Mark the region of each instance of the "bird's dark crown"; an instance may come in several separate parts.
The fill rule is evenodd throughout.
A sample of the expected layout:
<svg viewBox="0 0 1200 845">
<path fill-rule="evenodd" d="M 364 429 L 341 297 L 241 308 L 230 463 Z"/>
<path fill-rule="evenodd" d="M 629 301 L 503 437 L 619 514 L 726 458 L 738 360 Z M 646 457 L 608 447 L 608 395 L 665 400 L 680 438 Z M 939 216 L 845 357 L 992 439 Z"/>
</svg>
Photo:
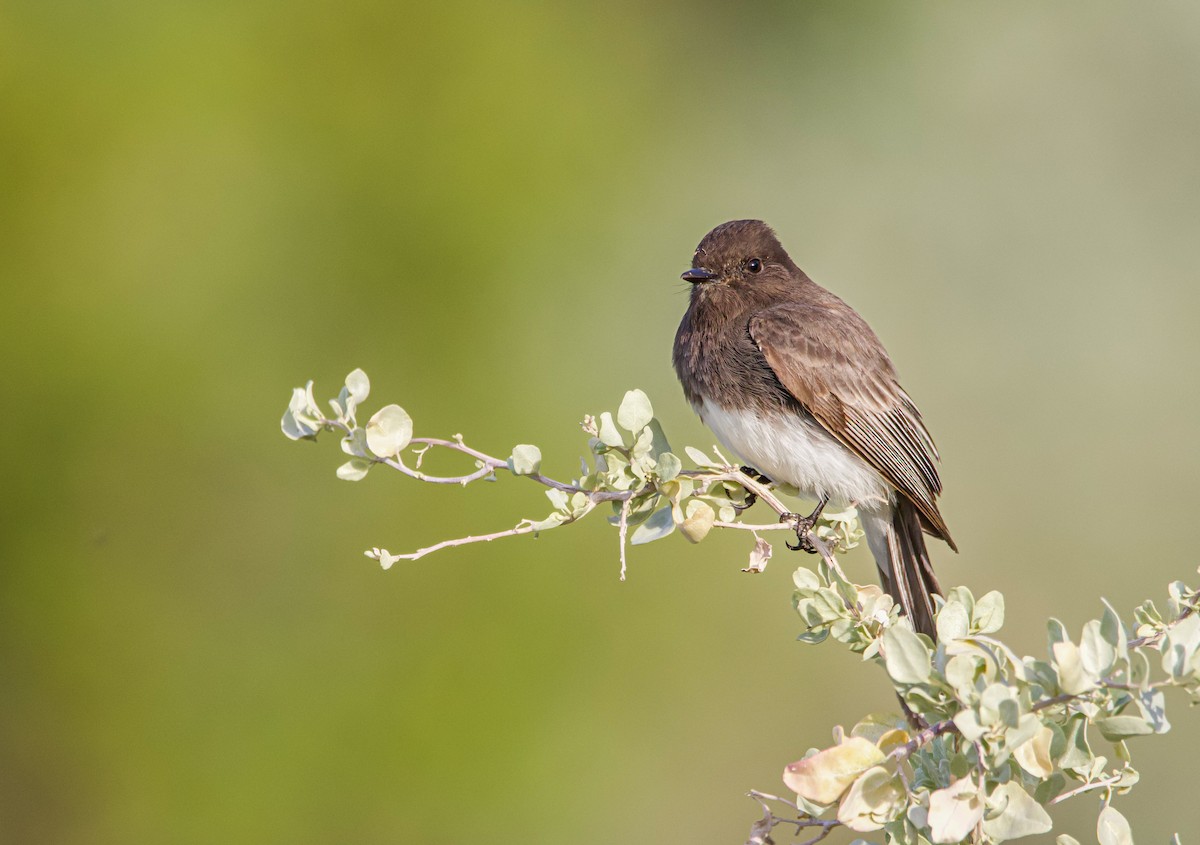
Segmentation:
<svg viewBox="0 0 1200 845">
<path fill-rule="evenodd" d="M 692 264 L 693 270 L 706 271 L 715 280 L 729 281 L 754 275 L 764 269 L 791 270 L 796 267 L 770 227 L 761 220 L 736 220 L 722 224 L 711 231 L 702 239 L 694 255 Z M 689 281 L 707 281 L 698 274 L 693 274 L 691 279 L 685 274 Z M 750 264 L 755 260 L 761 262 L 761 266 Z"/>
</svg>

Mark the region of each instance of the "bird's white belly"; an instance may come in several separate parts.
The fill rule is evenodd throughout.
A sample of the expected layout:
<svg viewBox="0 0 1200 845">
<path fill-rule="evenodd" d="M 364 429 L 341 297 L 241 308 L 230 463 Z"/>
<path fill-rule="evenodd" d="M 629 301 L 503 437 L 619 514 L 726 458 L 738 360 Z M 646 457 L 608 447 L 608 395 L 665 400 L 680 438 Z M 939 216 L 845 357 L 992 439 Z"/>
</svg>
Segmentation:
<svg viewBox="0 0 1200 845">
<path fill-rule="evenodd" d="M 750 410 L 728 409 L 705 400 L 696 409 L 702 420 L 724 445 L 745 462 L 771 479 L 793 485 L 807 498 L 819 499 L 827 495 L 836 508 L 855 503 L 868 508 L 874 503 L 886 506 L 892 489 L 881 475 L 840 443 L 811 418 L 793 412 L 761 416 Z"/>
</svg>

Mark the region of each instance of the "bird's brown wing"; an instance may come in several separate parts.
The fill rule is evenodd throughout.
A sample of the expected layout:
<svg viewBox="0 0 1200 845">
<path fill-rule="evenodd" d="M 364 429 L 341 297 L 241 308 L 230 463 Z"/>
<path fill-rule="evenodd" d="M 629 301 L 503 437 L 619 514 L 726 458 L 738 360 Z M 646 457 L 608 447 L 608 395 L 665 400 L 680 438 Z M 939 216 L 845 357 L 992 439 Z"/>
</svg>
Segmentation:
<svg viewBox="0 0 1200 845">
<path fill-rule="evenodd" d="M 882 475 L 893 486 L 916 505 L 926 529 L 956 549 L 935 502 L 942 489 L 937 467 L 938 453 L 915 405 L 897 382 L 895 370 L 881 343 L 863 320 L 847 306 L 835 307 L 789 303 L 760 310 L 749 319 L 749 334 L 786 391 L 830 433 Z"/>
</svg>

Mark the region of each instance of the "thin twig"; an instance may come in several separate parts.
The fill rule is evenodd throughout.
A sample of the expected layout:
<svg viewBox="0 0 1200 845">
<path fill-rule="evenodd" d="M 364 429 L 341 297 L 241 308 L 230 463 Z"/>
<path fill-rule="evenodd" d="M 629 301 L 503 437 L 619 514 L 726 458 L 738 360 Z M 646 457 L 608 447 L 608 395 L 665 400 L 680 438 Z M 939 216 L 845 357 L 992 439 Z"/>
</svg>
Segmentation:
<svg viewBox="0 0 1200 845">
<path fill-rule="evenodd" d="M 413 561 L 433 552 L 448 548 L 483 542 L 487 542 L 508 537 L 534 533 L 532 525 L 525 525 L 489 534 L 470 536 L 448 540 L 405 554 L 392 554 L 391 557 L 395 559 Z"/>
<path fill-rule="evenodd" d="M 772 801 L 784 804 L 799 813 L 803 812 L 797 803 L 792 800 L 757 790 L 750 790 L 747 795 L 762 803 L 766 801 Z"/>
<path fill-rule="evenodd" d="M 816 836 L 802 842 L 797 845 L 814 845 L 828 836 L 832 830 L 843 824 L 836 819 L 826 820 L 816 819 L 809 816 L 792 801 L 752 789 L 747 795 L 760 803 L 763 809 L 764 816 L 752 825 L 750 837 L 747 841 L 747 845 L 762 845 L 770 841 L 770 831 L 779 824 L 788 824 L 796 826 L 796 834 L 807 828 L 821 828 Z M 802 818 L 793 819 L 776 815 L 768 804 L 768 800 L 781 803 L 801 814 Z"/>
<path fill-rule="evenodd" d="M 1124 772 L 1115 772 L 1108 777 L 1101 779 L 1092 783 L 1086 784 L 1063 793 L 1050 800 L 1046 805 L 1051 806 L 1059 803 L 1081 794 L 1098 789 L 1105 788 L 1110 788 L 1116 785 L 1125 776 Z"/>
<path fill-rule="evenodd" d="M 1177 618 L 1171 622 L 1164 625 L 1163 629 L 1142 637 L 1133 639 L 1128 642 L 1128 647 L 1135 648 L 1151 644 L 1157 644 L 1172 627 L 1197 611 L 1197 603 L 1200 599 L 1200 591 L 1187 597 L 1187 602 Z"/>
<path fill-rule="evenodd" d="M 1059 704 L 1068 703 L 1086 694 L 1087 693 L 1071 694 L 1063 693 L 1048 699 L 1045 699 L 1034 704 L 1030 708 L 1031 712 L 1035 712 L 1055 706 Z"/>
<path fill-rule="evenodd" d="M 785 523 L 754 524 L 720 521 L 713 522 L 713 528 L 718 528 L 748 530 L 755 532 L 777 530 L 795 530 Z"/>
<path fill-rule="evenodd" d="M 627 563 L 626 558 L 626 544 L 628 529 L 628 523 L 631 507 L 631 499 L 627 499 L 622 502 L 619 520 L 619 541 L 620 567 L 620 580 L 625 582 L 626 578 Z"/>
<path fill-rule="evenodd" d="M 892 750 L 887 756 L 890 761 L 901 762 L 909 757 L 923 746 L 942 734 L 950 732 L 956 732 L 957 728 L 952 720 L 944 720 L 919 731 L 910 741 Z"/>
</svg>

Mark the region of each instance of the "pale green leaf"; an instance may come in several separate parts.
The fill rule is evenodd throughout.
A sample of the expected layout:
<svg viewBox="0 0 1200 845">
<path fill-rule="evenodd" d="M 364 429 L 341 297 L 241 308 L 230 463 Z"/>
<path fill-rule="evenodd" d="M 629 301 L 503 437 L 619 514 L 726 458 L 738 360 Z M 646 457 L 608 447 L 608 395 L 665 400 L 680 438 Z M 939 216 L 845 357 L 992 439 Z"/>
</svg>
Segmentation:
<svg viewBox="0 0 1200 845">
<path fill-rule="evenodd" d="M 1111 741 L 1115 742 L 1134 736 L 1154 734 L 1154 729 L 1142 716 L 1128 715 L 1119 715 L 1096 720 L 1095 724 L 1102 736 Z"/>
<path fill-rule="evenodd" d="M 946 845 L 960 842 L 967 837 L 983 817 L 985 804 L 971 778 L 963 778 L 942 789 L 931 792 L 929 799 L 928 822 L 931 832 L 931 842 Z"/>
<path fill-rule="evenodd" d="M 370 558 L 375 559 L 379 562 L 383 570 L 389 570 L 395 563 L 401 559 L 401 556 L 394 555 L 385 549 L 374 548 L 365 552 L 365 555 Z"/>
<path fill-rule="evenodd" d="M 953 656 L 947 661 L 944 671 L 944 677 L 954 689 L 956 696 L 961 702 L 969 704 L 976 694 L 976 679 L 980 670 L 984 664 L 983 658 L 974 654 L 962 653 Z"/>
<path fill-rule="evenodd" d="M 360 404 L 368 398 L 370 390 L 370 385 L 368 377 L 361 368 L 356 368 L 345 378 L 345 385 L 350 397 L 356 404 Z"/>
<path fill-rule="evenodd" d="M 993 721 L 1000 716 L 1000 711 L 1004 703 L 1015 701 L 1015 690 L 1003 683 L 996 682 L 988 685 L 983 691 L 980 698 L 981 707 L 987 717 Z"/>
<path fill-rule="evenodd" d="M 841 800 L 837 813 L 837 819 L 848 828 L 857 832 L 868 832 L 882 829 L 885 824 L 898 817 L 907 804 L 907 791 L 899 777 L 881 766 L 876 766 L 863 773 L 852 784 Z"/>
<path fill-rule="evenodd" d="M 292 440 L 313 439 L 318 432 L 319 428 L 300 418 L 289 408 L 283 415 L 281 419 L 281 429 L 285 436 Z"/>
<path fill-rule="evenodd" d="M 718 466 L 714 459 L 698 449 L 687 445 L 685 452 L 689 458 L 699 467 L 704 468 L 714 468 Z"/>
<path fill-rule="evenodd" d="M 939 641 L 946 642 L 961 639 L 967 636 L 970 624 L 970 618 L 966 607 L 958 601 L 952 601 L 944 605 L 937 615 L 936 626 Z"/>
<path fill-rule="evenodd" d="M 1004 625 L 1005 611 L 1004 596 L 999 592 L 994 590 L 987 593 L 976 601 L 972 614 L 973 620 L 972 627 L 978 634 L 990 634 L 999 630 Z"/>
<path fill-rule="evenodd" d="M 622 436 L 614 423 L 611 413 L 606 411 L 600 414 L 600 424 L 598 432 L 598 438 L 606 445 L 610 447 L 624 447 L 624 441 Z"/>
<path fill-rule="evenodd" d="M 1054 737 L 1054 732 L 1047 726 L 1041 725 L 1030 739 L 1018 745 L 1014 751 L 1013 756 L 1022 769 L 1037 778 L 1042 779 L 1049 777 L 1054 772 L 1054 764 L 1051 752 L 1051 747 Z"/>
<path fill-rule="evenodd" d="M 351 433 L 343 438 L 341 442 L 342 451 L 353 457 L 365 458 L 369 457 L 365 434 L 365 430 L 361 428 L 354 428 Z"/>
<path fill-rule="evenodd" d="M 366 476 L 371 466 L 371 462 L 367 460 L 355 458 L 339 466 L 336 472 L 337 477 L 343 480 L 356 481 L 360 480 Z"/>
<path fill-rule="evenodd" d="M 530 520 L 528 524 L 532 531 L 536 534 L 562 525 L 566 517 L 561 512 L 553 512 L 545 519 L 537 521 Z"/>
<path fill-rule="evenodd" d="M 1053 660 L 1058 676 L 1060 689 L 1067 694 L 1076 695 L 1088 691 L 1096 685 L 1098 678 L 1087 671 L 1083 664 L 1079 648 L 1069 640 L 1053 643 L 1051 651 Z"/>
<path fill-rule="evenodd" d="M 864 717 L 852 727 L 849 735 L 864 738 L 880 747 L 883 737 L 903 732 L 902 728 L 908 726 L 904 719 L 894 714 L 886 713 L 873 713 Z"/>
<path fill-rule="evenodd" d="M 657 471 L 660 482 L 668 482 L 676 478 L 682 469 L 682 463 L 678 457 L 669 451 L 659 455 L 657 459 Z"/>
<path fill-rule="evenodd" d="M 1090 770 L 1094 758 L 1087 739 L 1087 718 L 1080 713 L 1071 717 L 1064 728 L 1065 750 L 1058 761 L 1058 765 L 1065 770 L 1076 774 L 1085 773 Z"/>
<path fill-rule="evenodd" d="M 1080 656 L 1083 666 L 1087 673 L 1094 676 L 1101 676 L 1107 673 L 1111 668 L 1116 659 L 1117 654 L 1115 646 L 1107 641 L 1102 631 L 1102 624 L 1100 620 L 1091 620 L 1084 625 L 1080 645 Z"/>
<path fill-rule="evenodd" d="M 1034 796 L 1037 802 L 1045 806 L 1064 791 L 1067 785 L 1067 779 L 1062 772 L 1056 771 L 1036 786 Z"/>
<path fill-rule="evenodd" d="M 644 479 L 658 467 L 654 457 L 653 446 L 653 433 L 649 427 L 642 429 L 631 450 L 631 469 L 638 478 Z"/>
<path fill-rule="evenodd" d="M 1097 830 L 1097 835 L 1100 845 L 1133 845 L 1133 837 L 1129 823 L 1122 814 L 1110 805 L 1102 809 L 1098 817 Z"/>
<path fill-rule="evenodd" d="M 569 496 L 566 491 L 555 488 L 545 490 L 545 494 L 552 504 L 557 510 L 564 511 L 568 508 Z"/>
<path fill-rule="evenodd" d="M 652 435 L 650 454 L 657 460 L 664 454 L 671 452 L 671 447 L 660 422 L 656 419 L 652 418 L 648 424 L 648 428 Z"/>
<path fill-rule="evenodd" d="M 281 419 L 281 428 L 284 434 L 293 440 L 314 438 L 319 431 L 321 415 L 313 397 L 313 383 L 310 379 L 305 388 L 294 388 L 289 407 Z"/>
<path fill-rule="evenodd" d="M 672 509 L 669 505 L 656 512 L 634 530 L 630 537 L 630 545 L 640 545 L 652 542 L 667 536 L 675 530 L 675 524 L 672 513 Z"/>
<path fill-rule="evenodd" d="M 1166 717 L 1165 710 L 1165 697 L 1162 690 L 1144 690 L 1139 693 L 1135 700 L 1142 716 L 1152 728 L 1155 733 L 1165 733 L 1170 730 L 1170 724 Z"/>
<path fill-rule="evenodd" d="M 514 447 L 512 454 L 508 461 L 508 466 L 514 474 L 520 476 L 537 474 L 540 470 L 542 456 L 539 448 L 533 445 L 521 444 Z"/>
<path fill-rule="evenodd" d="M 1011 781 L 997 787 L 989 797 L 989 803 L 995 808 L 1000 810 L 999 814 L 983 822 L 984 833 L 995 843 L 1048 832 L 1052 829 L 1052 820 L 1045 810 L 1015 782 Z"/>
<path fill-rule="evenodd" d="M 383 457 L 394 457 L 411 442 L 413 431 L 413 423 L 408 414 L 399 405 L 391 404 L 376 412 L 370 419 L 366 427 L 366 439 L 368 447 L 374 454 Z"/>
<path fill-rule="evenodd" d="M 620 426 L 631 433 L 636 434 L 649 423 L 653 416 L 653 408 L 647 395 L 640 388 L 626 392 L 617 414 L 617 421 Z"/>
<path fill-rule="evenodd" d="M 1162 645 L 1162 670 L 1178 680 L 1192 673 L 1192 662 L 1200 645 L 1200 615 L 1192 614 L 1176 624 L 1167 632 Z"/>
<path fill-rule="evenodd" d="M 960 585 L 952 588 L 948 591 L 945 597 L 946 602 L 958 602 L 964 605 L 967 609 L 969 614 L 973 617 L 975 604 L 975 600 L 973 595 L 968 587 Z"/>
<path fill-rule="evenodd" d="M 975 742 L 982 738 L 988 729 L 988 725 L 984 724 L 975 710 L 971 709 L 965 709 L 958 712 L 953 718 L 954 724 L 965 739 L 970 742 Z"/>
<path fill-rule="evenodd" d="M 930 650 L 916 633 L 905 627 L 897 625 L 889 628 L 883 633 L 882 642 L 886 671 L 893 681 L 903 684 L 919 684 L 928 681 L 932 670 Z"/>
<path fill-rule="evenodd" d="M 1105 609 L 1101 622 L 1101 633 L 1105 641 L 1113 647 L 1117 654 L 1117 660 L 1124 660 L 1128 658 L 1128 636 L 1118 614 L 1107 600 L 1102 599 Z"/>
<path fill-rule="evenodd" d="M 800 566 L 793 574 L 793 580 L 796 587 L 801 590 L 815 590 L 819 588 L 821 584 L 820 580 L 816 573 L 806 567 Z"/>
<path fill-rule="evenodd" d="M 1010 749 L 1021 746 L 1035 736 L 1042 724 L 1038 717 L 1031 713 L 1023 713 L 1014 720 L 1006 716 L 1006 724 L 1011 725 L 1004 732 L 1004 737 Z M 1017 701 L 1013 700 L 1012 704 L 1017 706 Z M 1008 754 L 1004 754 L 1005 760 Z"/>
</svg>

